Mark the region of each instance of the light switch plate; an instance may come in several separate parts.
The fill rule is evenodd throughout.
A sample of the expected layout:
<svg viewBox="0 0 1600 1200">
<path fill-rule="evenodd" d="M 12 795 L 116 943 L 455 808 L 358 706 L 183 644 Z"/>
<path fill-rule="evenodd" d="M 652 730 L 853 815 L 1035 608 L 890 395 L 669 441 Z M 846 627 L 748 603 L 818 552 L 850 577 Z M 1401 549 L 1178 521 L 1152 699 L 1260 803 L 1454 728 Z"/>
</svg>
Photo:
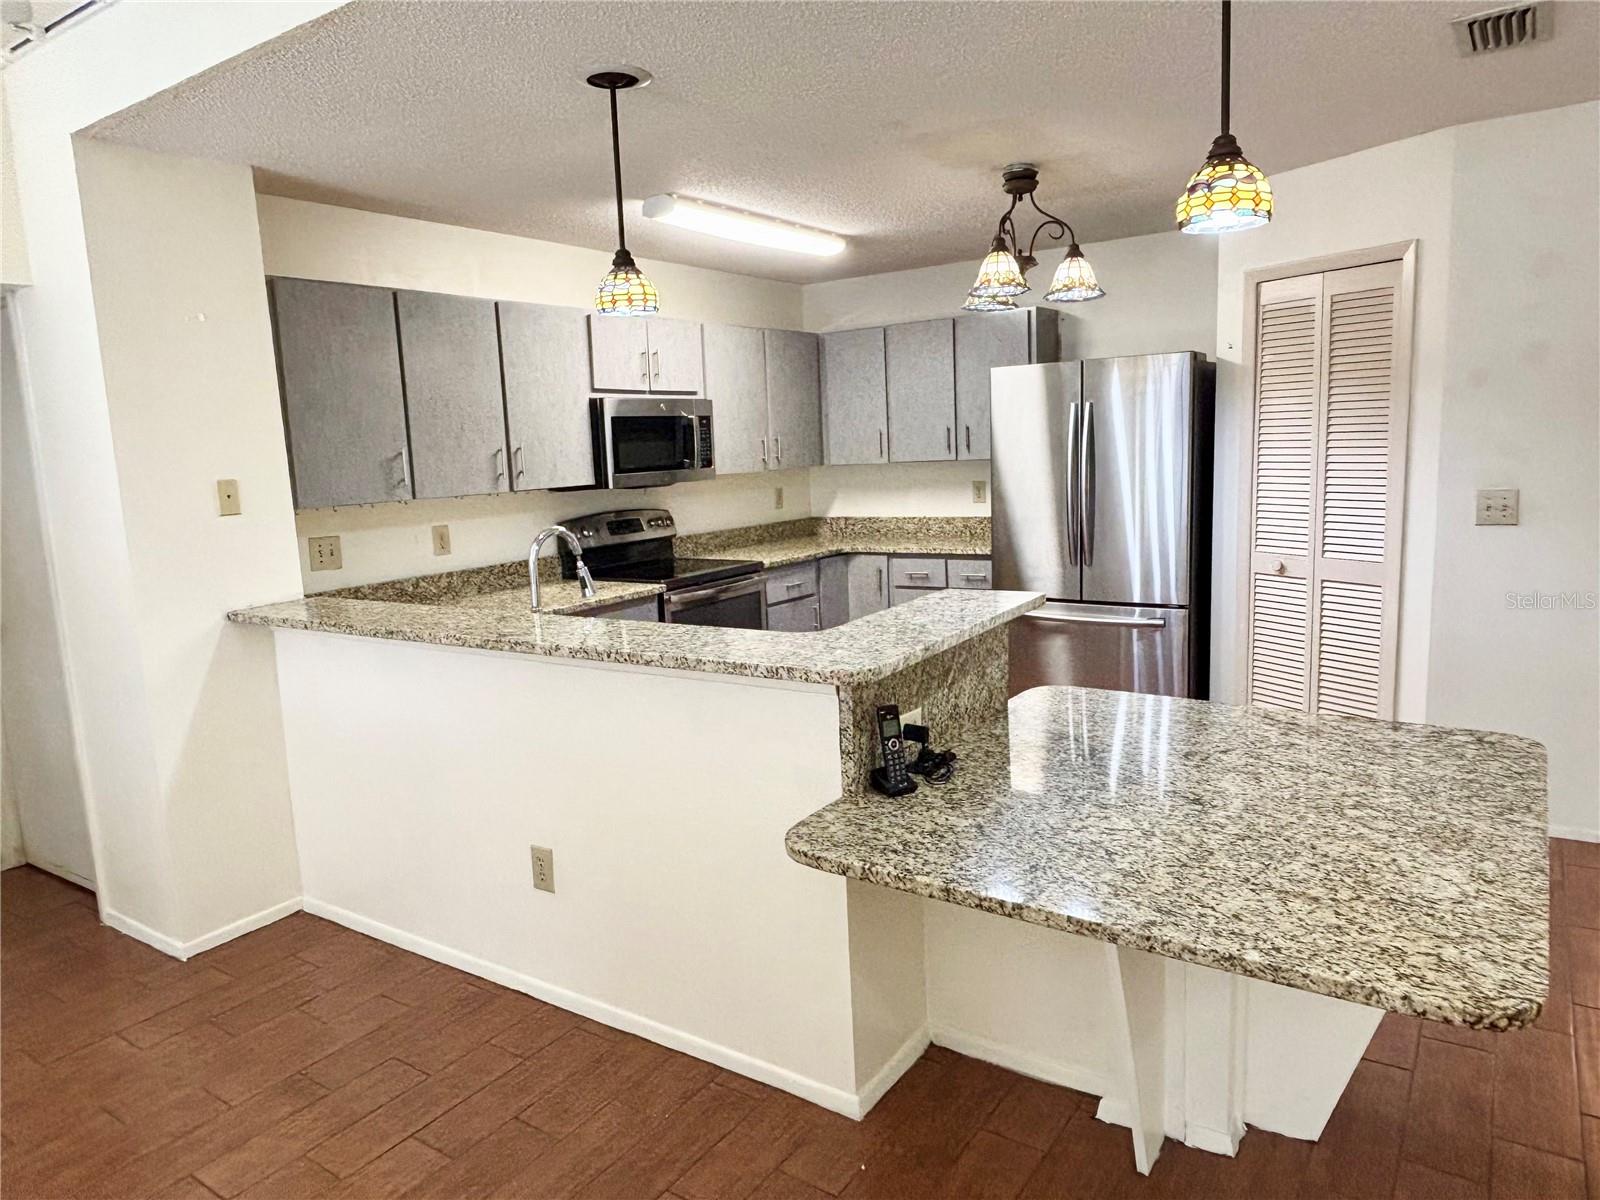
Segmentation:
<svg viewBox="0 0 1600 1200">
<path fill-rule="evenodd" d="M 238 481 L 233 479 L 218 479 L 217 484 L 217 496 L 219 515 L 223 516 L 240 515 L 241 511 L 240 494 Z"/>
<path fill-rule="evenodd" d="M 987 485 L 985 481 L 975 479 L 972 483 L 972 499 L 974 504 L 981 504 L 987 502 Z"/>
<path fill-rule="evenodd" d="M 434 556 L 442 556 L 451 554 L 451 545 L 449 528 L 448 524 L 437 524 L 432 527 L 432 547 Z"/>
<path fill-rule="evenodd" d="M 1491 525 L 1517 525 L 1519 521 L 1519 490 L 1512 488 L 1497 489 L 1479 489 L 1476 494 L 1476 514 L 1475 523 L 1480 526 Z"/>
<path fill-rule="evenodd" d="M 308 538 L 308 547 L 311 572 L 342 569 L 342 556 L 339 535 Z"/>
<path fill-rule="evenodd" d="M 553 850 L 544 847 L 530 846 L 534 888 L 542 891 L 555 893 L 553 858 Z"/>
</svg>

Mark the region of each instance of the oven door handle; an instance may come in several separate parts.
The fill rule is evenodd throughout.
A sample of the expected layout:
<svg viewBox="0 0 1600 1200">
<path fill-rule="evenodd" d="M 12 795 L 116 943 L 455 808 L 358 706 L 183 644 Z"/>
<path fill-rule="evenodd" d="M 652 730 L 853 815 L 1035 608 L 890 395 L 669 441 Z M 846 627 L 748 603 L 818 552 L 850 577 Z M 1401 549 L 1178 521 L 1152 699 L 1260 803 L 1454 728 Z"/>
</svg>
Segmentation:
<svg viewBox="0 0 1600 1200">
<path fill-rule="evenodd" d="M 725 581 L 701 587 L 668 592 L 664 593 L 664 605 L 667 611 L 674 611 L 696 604 L 731 598 L 764 591 L 764 576 L 758 574 L 729 581 Z"/>
</svg>

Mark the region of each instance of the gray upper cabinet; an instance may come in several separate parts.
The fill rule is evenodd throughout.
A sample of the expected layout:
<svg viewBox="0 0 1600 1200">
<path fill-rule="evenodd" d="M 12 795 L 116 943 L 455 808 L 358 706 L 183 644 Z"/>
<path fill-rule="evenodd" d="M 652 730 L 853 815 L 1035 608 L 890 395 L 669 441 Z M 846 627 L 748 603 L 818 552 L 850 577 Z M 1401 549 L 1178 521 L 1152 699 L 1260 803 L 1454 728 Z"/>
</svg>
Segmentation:
<svg viewBox="0 0 1600 1200">
<path fill-rule="evenodd" d="M 879 327 L 822 334 L 820 338 L 820 373 L 825 441 L 825 461 L 831 465 L 885 462 L 888 457 L 888 426 L 884 328 Z"/>
<path fill-rule="evenodd" d="M 810 333 L 771 329 L 764 331 L 768 428 L 771 440 L 769 465 L 775 469 L 820 466 L 823 458 L 818 336 Z M 707 393 L 718 404 L 718 420 L 721 416 L 721 395 L 711 390 L 709 379 Z"/>
<path fill-rule="evenodd" d="M 955 459 L 955 376 L 953 320 L 947 317 L 934 320 L 889 326 L 886 331 L 886 351 L 890 460 L 898 462 Z"/>
<path fill-rule="evenodd" d="M 401 290 L 395 296 L 416 498 L 434 498 L 490 494 L 508 490 L 509 480 L 494 301 Z"/>
<path fill-rule="evenodd" d="M 962 459 L 987 459 L 991 457 L 990 426 L 991 372 L 992 368 L 1060 360 L 1060 314 L 1050 309 L 1027 308 L 1003 313 L 957 315 L 954 330 L 958 457 Z"/>
<path fill-rule="evenodd" d="M 272 280 L 274 318 L 296 508 L 313 508 L 412 498 L 406 425 L 393 293 L 387 290 L 343 284 L 282 278 Z"/>
<path fill-rule="evenodd" d="M 715 404 L 715 447 L 716 469 L 719 475 L 760 471 L 768 464 L 771 452 L 768 427 L 768 388 L 769 370 L 764 331 L 736 326 L 706 325 L 703 332 L 706 394 Z"/>
<path fill-rule="evenodd" d="M 650 360 L 649 391 L 700 395 L 704 388 L 703 369 L 702 328 L 700 323 L 670 318 L 654 317 L 646 321 Z"/>
<path fill-rule="evenodd" d="M 506 432 L 509 444 L 512 489 L 525 490 L 593 485 L 595 478 L 589 418 L 590 371 L 588 329 L 584 310 L 561 306 L 500 301 L 499 308 L 501 362 L 504 374 Z"/>
<path fill-rule="evenodd" d="M 647 321 L 636 317 L 602 315 L 590 313 L 588 317 L 592 371 L 591 376 L 593 390 L 599 392 L 649 391 L 650 372 Z"/>
</svg>

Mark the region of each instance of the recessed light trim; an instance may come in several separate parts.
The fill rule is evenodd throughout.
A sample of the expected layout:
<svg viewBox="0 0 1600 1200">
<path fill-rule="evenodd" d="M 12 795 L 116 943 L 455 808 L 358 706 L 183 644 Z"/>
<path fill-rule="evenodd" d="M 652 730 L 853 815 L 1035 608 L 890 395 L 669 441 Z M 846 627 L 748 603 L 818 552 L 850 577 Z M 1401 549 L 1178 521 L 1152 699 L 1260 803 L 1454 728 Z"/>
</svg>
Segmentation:
<svg viewBox="0 0 1600 1200">
<path fill-rule="evenodd" d="M 834 257 L 848 248 L 845 239 L 837 235 L 710 203 L 669 194 L 659 194 L 647 198 L 643 205 L 643 216 L 678 227 L 734 241 L 820 257 Z"/>
</svg>

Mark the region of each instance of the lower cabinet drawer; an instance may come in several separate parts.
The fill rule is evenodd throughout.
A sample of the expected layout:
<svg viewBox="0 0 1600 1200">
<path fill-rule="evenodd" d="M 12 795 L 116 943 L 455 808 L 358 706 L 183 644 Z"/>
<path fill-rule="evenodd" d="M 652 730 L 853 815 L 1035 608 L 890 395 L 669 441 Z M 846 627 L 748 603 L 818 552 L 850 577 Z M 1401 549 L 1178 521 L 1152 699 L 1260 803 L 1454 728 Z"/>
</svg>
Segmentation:
<svg viewBox="0 0 1600 1200">
<path fill-rule="evenodd" d="M 767 611 L 767 629 L 777 631 L 800 632 L 814 631 L 821 627 L 820 602 L 814 597 L 769 605 Z"/>
<path fill-rule="evenodd" d="M 948 584 L 950 588 L 987 590 L 992 588 L 992 571 L 990 559 L 960 559 L 952 558 L 947 561 L 947 572 Z"/>
<path fill-rule="evenodd" d="M 766 588 L 768 605 L 776 605 L 814 596 L 817 591 L 817 563 L 813 561 L 769 570 L 766 574 Z"/>
<path fill-rule="evenodd" d="M 945 558 L 895 556 L 890 559 L 891 581 L 894 587 L 929 588 L 942 588 L 946 586 L 947 567 Z"/>
</svg>

